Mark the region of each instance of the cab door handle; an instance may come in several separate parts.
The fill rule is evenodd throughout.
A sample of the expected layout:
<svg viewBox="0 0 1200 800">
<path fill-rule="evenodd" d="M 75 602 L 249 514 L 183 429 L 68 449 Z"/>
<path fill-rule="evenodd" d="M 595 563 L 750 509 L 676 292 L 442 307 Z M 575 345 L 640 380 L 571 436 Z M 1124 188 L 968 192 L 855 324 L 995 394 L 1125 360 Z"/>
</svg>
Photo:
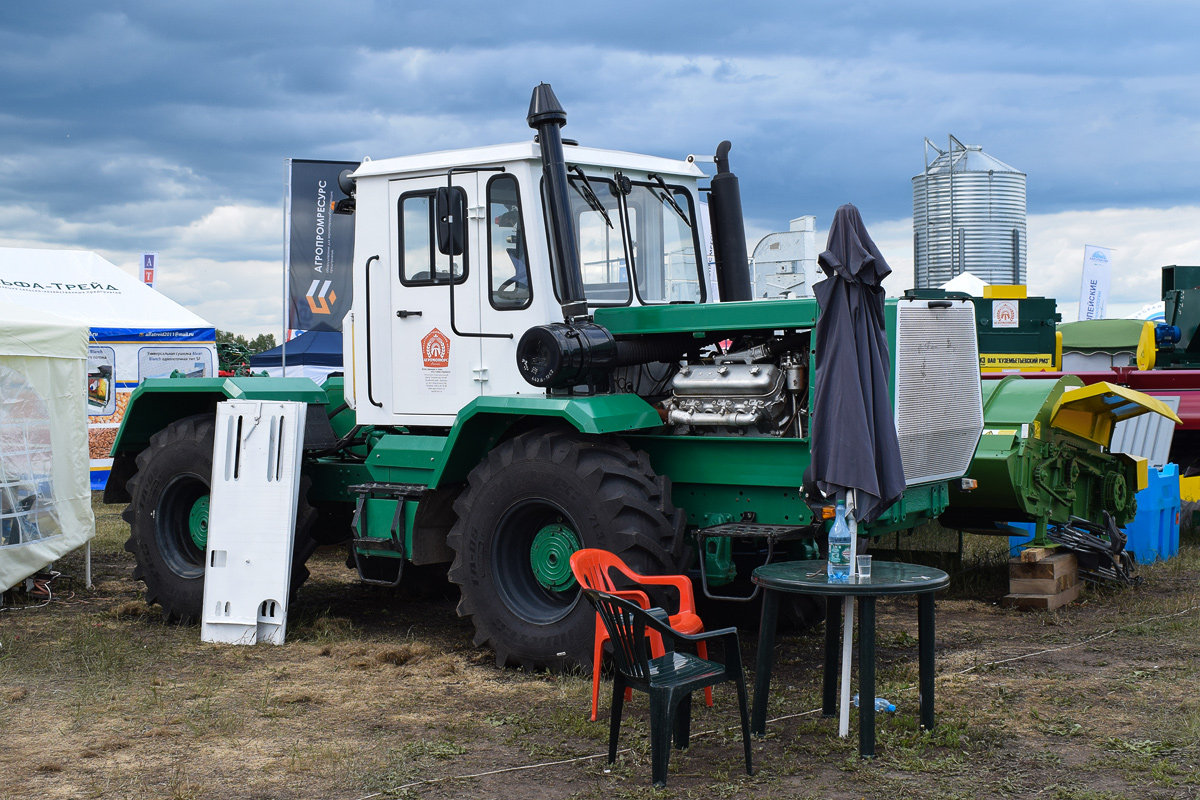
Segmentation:
<svg viewBox="0 0 1200 800">
<path fill-rule="evenodd" d="M 397 310 L 396 316 L 400 318 L 406 318 L 410 316 L 422 316 L 422 310 L 409 311 L 411 310 Z"/>
</svg>

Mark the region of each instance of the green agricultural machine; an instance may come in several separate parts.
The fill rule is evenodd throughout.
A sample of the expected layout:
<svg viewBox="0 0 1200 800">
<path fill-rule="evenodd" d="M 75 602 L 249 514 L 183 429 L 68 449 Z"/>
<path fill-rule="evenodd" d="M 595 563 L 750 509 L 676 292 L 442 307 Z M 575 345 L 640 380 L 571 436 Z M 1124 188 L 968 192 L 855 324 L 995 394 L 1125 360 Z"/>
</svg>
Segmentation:
<svg viewBox="0 0 1200 800">
<path fill-rule="evenodd" d="M 1106 382 L 1159 401 L 1170 401 L 1177 410 L 1169 415 L 1176 423 L 1166 461 L 1178 465 L 1184 509 L 1182 524 L 1195 526 L 1194 511 L 1200 499 L 1200 335 L 1200 266 L 1169 265 L 1161 268 L 1161 287 L 1166 321 L 1161 324 L 1140 320 L 1120 319 L 1087 320 L 1056 326 L 1062 353 L 1060 368 L 1090 386 Z M 989 347 L 996 352 L 1018 354 L 1012 357 L 1028 363 L 1046 361 L 1046 343 L 1034 346 L 1030 339 L 1013 336 L 1016 327 L 989 327 Z M 1020 327 L 1044 332 L 1056 329 L 1052 321 L 1035 309 L 1028 315 L 1024 306 L 1020 310 Z M 1025 377 L 1059 382 L 1062 373 L 1045 373 Z M 984 348 L 986 313 L 979 314 L 981 352 Z"/>
<path fill-rule="evenodd" d="M 1099 525 L 1106 510 L 1118 527 L 1124 527 L 1136 515 L 1135 493 L 1147 485 L 1147 460 L 1109 451 L 1116 423 L 1153 411 L 1178 421 L 1173 412 L 1159 400 L 1127 388 L 1103 382 L 1087 386 L 1075 375 L 1050 380 L 1011 375 L 995 380 L 983 380 L 984 430 L 965 482 L 952 488 L 950 509 L 941 516 L 943 524 L 956 529 L 982 533 L 1009 533 L 1011 522 L 1036 522 L 1034 544 L 1045 545 L 1047 525 L 1067 525 L 1075 517 Z"/>
<path fill-rule="evenodd" d="M 1062 359 L 1061 337 L 1057 333 L 1057 324 L 1061 321 L 1054 298 L 1028 297 L 1024 286 L 986 286 L 983 298 L 974 298 L 977 317 L 981 373 L 999 373 L 1052 371 L 1060 368 Z"/>
<path fill-rule="evenodd" d="M 459 613 L 473 619 L 476 643 L 492 647 L 499 664 L 557 668 L 590 661 L 594 620 L 569 572 L 568 557 L 580 547 L 605 547 L 644 573 L 699 569 L 710 591 L 729 591 L 763 553 L 815 558 L 824 539 L 823 500 L 803 493 L 813 419 L 809 412 L 815 364 L 813 329 L 819 311 L 814 299 L 751 300 L 738 182 L 728 168 L 728 142 L 717 149 L 717 175 L 709 179 L 692 161 L 586 148 L 560 138 L 566 116 L 547 84 L 536 88 L 528 116 L 536 141 L 364 162 L 344 183 L 355 216 L 354 305 L 343 322 L 346 374 L 319 387 L 306 379 L 243 378 L 147 381 L 133 394 L 114 448 L 107 502 L 127 501 L 136 574 L 168 620 L 198 620 L 201 611 L 215 408 L 226 399 L 293 400 L 308 404 L 291 586 L 304 581 L 304 561 L 320 544 L 343 543 L 362 581 L 396 586 L 441 568 L 460 591 Z M 892 391 L 907 488 L 900 500 L 862 533 L 873 535 L 909 528 L 943 513 L 975 450 L 983 424 L 972 305 L 963 301 L 892 300 L 886 310 L 893 364 Z M 699 192 L 706 192 L 717 266 L 707 269 Z"/>
</svg>

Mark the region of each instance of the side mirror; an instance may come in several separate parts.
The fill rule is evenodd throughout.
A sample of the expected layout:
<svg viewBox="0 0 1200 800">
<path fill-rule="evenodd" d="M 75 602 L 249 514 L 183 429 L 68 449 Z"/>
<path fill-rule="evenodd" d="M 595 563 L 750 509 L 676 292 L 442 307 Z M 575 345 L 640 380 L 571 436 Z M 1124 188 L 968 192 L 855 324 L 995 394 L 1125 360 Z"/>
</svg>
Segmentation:
<svg viewBox="0 0 1200 800">
<path fill-rule="evenodd" d="M 355 180 L 351 176 L 354 171 L 353 169 L 344 169 L 339 174 L 337 182 L 339 188 L 345 196 L 334 204 L 333 212 L 336 214 L 344 214 L 351 215 L 355 213 L 355 197 L 356 185 Z"/>
<path fill-rule="evenodd" d="M 438 249 L 441 254 L 453 257 L 462 255 L 465 249 L 466 231 L 466 217 L 467 213 L 465 193 L 460 188 L 440 187 L 436 190 L 435 201 L 435 209 Z"/>
</svg>

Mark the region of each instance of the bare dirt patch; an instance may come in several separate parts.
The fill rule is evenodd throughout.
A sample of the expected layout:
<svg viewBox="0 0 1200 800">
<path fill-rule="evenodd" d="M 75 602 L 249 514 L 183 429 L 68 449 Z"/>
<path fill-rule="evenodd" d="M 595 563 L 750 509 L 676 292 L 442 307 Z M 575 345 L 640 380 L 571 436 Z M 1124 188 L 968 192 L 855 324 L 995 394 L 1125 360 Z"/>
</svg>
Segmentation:
<svg viewBox="0 0 1200 800">
<path fill-rule="evenodd" d="M 694 705 L 692 747 L 672 757 L 669 788 L 657 793 L 649 787 L 648 713 L 643 695 L 627 704 L 618 763 L 606 772 L 607 727 L 607 684 L 602 689 L 602 721 L 589 722 L 590 678 L 584 675 L 548 675 L 496 669 L 492 655 L 473 646 L 471 624 L 458 618 L 450 588 L 420 600 L 354 582 L 339 550 L 320 551 L 309 564 L 313 574 L 290 613 L 288 643 L 283 646 L 233 647 L 202 644 L 196 627 L 164 626 L 131 579 L 132 561 L 120 548 L 126 533 L 117 508 L 97 505 L 102 531 L 95 547 L 96 590 L 83 590 L 79 555 L 60 561 L 59 600 L 37 610 L 0 612 L 0 798 L 362 798 L 370 796 L 455 797 L 1047 797 L 1051 798 L 1194 797 L 1200 793 L 1200 589 L 1200 552 L 1190 546 L 1169 564 L 1141 568 L 1147 584 L 1132 591 L 1089 590 L 1081 603 L 1047 614 L 1023 614 L 996 605 L 1004 590 L 1003 566 L 984 566 L 956 576 L 953 589 L 938 602 L 938 728 L 927 734 L 916 729 L 916 604 L 903 598 L 878 604 L 879 688 L 900 710 L 879 720 L 879 758 L 860 762 L 855 739 L 837 739 L 835 722 L 809 712 L 819 707 L 821 631 L 780 636 L 767 736 L 754 742 L 755 776 L 742 772 L 735 696 L 730 685 L 717 690 L 715 708 Z M 756 618 L 748 611 L 740 621 L 745 663 L 754 664 Z"/>
</svg>

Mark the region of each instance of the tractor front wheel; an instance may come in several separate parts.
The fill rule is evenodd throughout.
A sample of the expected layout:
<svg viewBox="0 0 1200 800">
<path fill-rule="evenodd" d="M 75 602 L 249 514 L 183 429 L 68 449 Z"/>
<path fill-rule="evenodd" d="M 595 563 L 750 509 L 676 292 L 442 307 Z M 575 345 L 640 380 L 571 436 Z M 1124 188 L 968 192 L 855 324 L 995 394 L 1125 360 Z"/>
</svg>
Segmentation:
<svg viewBox="0 0 1200 800">
<path fill-rule="evenodd" d="M 580 548 L 601 548 L 616 553 L 636 572 L 659 574 L 675 571 L 684 523 L 683 514 L 671 505 L 669 480 L 654 474 L 646 457 L 616 438 L 586 438 L 572 431 L 529 432 L 499 445 L 471 472 L 466 489 L 454 504 L 458 518 L 446 541 L 456 555 L 448 576 L 461 590 L 459 614 L 471 617 L 476 628 L 475 643 L 493 648 L 498 665 L 558 669 L 591 663 L 595 613 L 583 601 L 569 566 L 570 555 Z"/>
</svg>

